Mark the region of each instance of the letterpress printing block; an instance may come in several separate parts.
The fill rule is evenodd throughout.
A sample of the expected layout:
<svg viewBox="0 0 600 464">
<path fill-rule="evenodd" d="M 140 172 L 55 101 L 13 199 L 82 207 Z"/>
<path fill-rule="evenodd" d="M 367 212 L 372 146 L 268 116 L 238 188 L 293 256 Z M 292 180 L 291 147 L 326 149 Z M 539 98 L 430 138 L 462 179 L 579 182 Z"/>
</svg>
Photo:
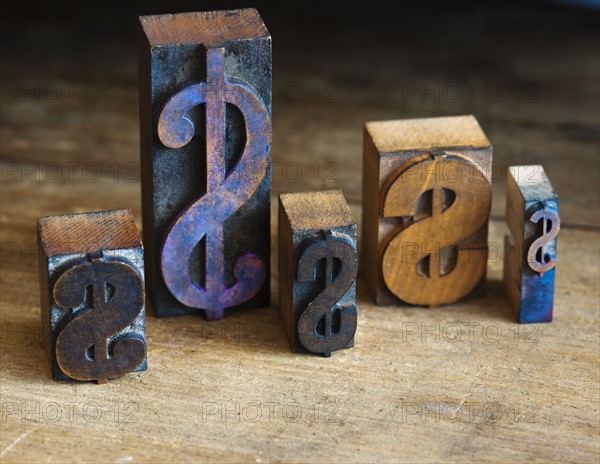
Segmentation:
<svg viewBox="0 0 600 464">
<path fill-rule="evenodd" d="M 559 201 L 542 166 L 538 165 L 510 167 L 507 182 L 506 220 L 511 235 L 505 237 L 504 286 L 509 301 L 520 323 L 547 322 L 552 321 L 553 309 L 557 235 L 560 228 Z"/>
<path fill-rule="evenodd" d="M 482 293 L 486 274 L 488 222 L 491 203 L 491 177 L 492 147 L 473 116 L 450 117 L 374 122 L 366 122 L 364 136 L 363 202 L 363 245 L 361 266 L 376 303 L 382 305 L 402 303 L 416 305 L 435 306 L 454 302 L 469 295 Z"/>
<path fill-rule="evenodd" d="M 37 223 L 38 257 L 42 330 L 45 347 L 51 361 L 53 379 L 96 380 L 99 384 L 132 371 L 141 371 L 147 369 L 145 333 L 145 315 L 143 247 L 130 210 L 115 210 L 39 218 Z"/>
<path fill-rule="evenodd" d="M 356 249 L 356 225 L 342 192 L 335 190 L 321 192 L 281 194 L 279 198 L 279 263 L 280 307 L 282 320 L 293 351 L 321 353 L 326 356 L 339 349 L 352 347 L 357 324 L 356 293 L 357 254 Z"/>
<path fill-rule="evenodd" d="M 147 291 L 158 317 L 204 312 L 206 319 L 220 319 L 226 308 L 246 308 L 269 304 L 270 203 L 271 95 L 272 91 L 271 38 L 256 9 L 239 10 L 191 13 L 140 17 L 140 113 L 143 213 L 143 232 L 146 249 Z"/>
</svg>

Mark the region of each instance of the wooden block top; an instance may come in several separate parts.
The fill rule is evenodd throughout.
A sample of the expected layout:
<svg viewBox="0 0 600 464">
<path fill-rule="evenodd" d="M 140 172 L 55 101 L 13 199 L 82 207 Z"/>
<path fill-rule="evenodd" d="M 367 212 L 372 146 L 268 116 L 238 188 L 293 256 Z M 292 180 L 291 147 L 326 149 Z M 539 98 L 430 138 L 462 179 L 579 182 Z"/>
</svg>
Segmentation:
<svg viewBox="0 0 600 464">
<path fill-rule="evenodd" d="M 41 243 L 47 256 L 52 256 L 76 253 L 93 253 L 105 250 L 111 250 L 137 248 L 142 248 L 142 243 L 132 213 L 128 208 L 123 210 L 102 211 L 38 218 L 38 227 Z"/>
<path fill-rule="evenodd" d="M 355 226 L 356 224 L 345 198 L 341 190 L 280 194 L 279 200 L 288 218 L 290 224 L 293 230 L 324 230 L 336 227 L 340 227 Z"/>
<path fill-rule="evenodd" d="M 543 166 L 539 165 L 528 165 L 524 166 L 509 166 L 510 177 L 516 184 L 525 202 L 538 201 L 544 201 L 551 200 L 558 201 L 557 196 L 544 170 Z"/>
<path fill-rule="evenodd" d="M 425 150 L 437 147 L 461 147 L 480 148 L 491 147 L 490 143 L 473 115 L 413 119 L 367 122 L 364 126 L 370 135 L 376 148 L 380 154 L 392 153 L 401 151 L 420 150 Z"/>
<path fill-rule="evenodd" d="M 268 31 L 256 9 L 250 8 L 225 11 L 198 12 L 145 16 L 140 16 L 139 20 L 150 45 L 155 46 L 186 43 L 200 43 L 210 46 L 217 46 L 227 41 L 243 39 L 260 38 L 271 38 Z"/>
</svg>

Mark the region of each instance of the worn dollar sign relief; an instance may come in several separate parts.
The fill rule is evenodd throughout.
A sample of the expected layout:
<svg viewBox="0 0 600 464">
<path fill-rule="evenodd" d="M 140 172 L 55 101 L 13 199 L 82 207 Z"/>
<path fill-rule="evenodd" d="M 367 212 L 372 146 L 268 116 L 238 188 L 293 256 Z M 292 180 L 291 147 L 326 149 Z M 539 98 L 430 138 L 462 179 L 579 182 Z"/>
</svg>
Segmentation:
<svg viewBox="0 0 600 464">
<path fill-rule="evenodd" d="M 541 234 L 531 245 L 528 251 L 527 257 L 530 268 L 541 275 L 539 277 L 543 277 L 544 273 L 552 269 L 556 264 L 555 248 L 553 246 L 550 254 L 548 251 L 550 247 L 548 245 L 557 237 L 560 227 L 560 220 L 558 214 L 548 209 L 540 209 L 532 214 L 530 218 L 530 222 L 537 223 L 541 221 L 542 230 Z"/>
<path fill-rule="evenodd" d="M 325 268 L 324 277 L 324 288 L 319 294 L 308 306 L 301 315 L 298 324 L 299 339 L 303 346 L 310 351 L 323 354 L 328 357 L 332 352 L 345 347 L 353 339 L 357 324 L 357 313 L 355 304 L 341 306 L 337 304 L 350 288 L 356 277 L 357 269 L 356 250 L 343 236 L 327 231 L 324 239 L 313 240 L 302 253 L 298 261 L 298 268 L 297 273 L 299 281 L 316 281 L 316 269 L 319 262 L 324 261 Z"/>
<path fill-rule="evenodd" d="M 389 235 L 385 242 L 382 261 L 384 281 L 391 292 L 406 303 L 433 306 L 454 302 L 469 293 L 480 281 L 486 270 L 487 244 L 470 242 L 468 238 L 486 225 L 491 205 L 491 188 L 485 175 L 477 166 L 458 155 L 444 152 L 415 158 L 400 168 L 388 183 L 387 192 L 383 199 L 383 216 L 410 218 Z"/>
<path fill-rule="evenodd" d="M 238 257 L 232 269 L 236 282 L 231 286 L 226 285 L 224 247 L 224 224 L 253 194 L 260 184 L 267 171 L 270 149 L 270 116 L 264 105 L 249 86 L 240 82 L 225 82 L 224 48 L 209 48 L 207 52 L 207 82 L 190 85 L 170 98 L 161 112 L 158 123 L 158 135 L 164 145 L 171 148 L 179 148 L 189 143 L 194 135 L 194 125 L 186 115 L 194 107 L 204 104 L 206 108 L 207 192 L 180 212 L 168 231 L 162 248 L 161 261 L 162 274 L 168 289 L 177 300 L 190 307 L 204 309 L 207 319 L 218 319 L 223 317 L 224 309 L 241 303 L 253 297 L 260 289 L 266 277 L 266 264 L 258 257 L 251 253 Z M 226 134 L 225 104 L 235 105 L 242 115 L 246 126 L 246 145 L 234 169 L 227 175 L 224 155 Z M 203 239 L 206 251 L 205 276 L 204 286 L 191 279 L 189 265 L 192 252 Z"/>
<path fill-rule="evenodd" d="M 96 380 L 101 383 L 129 372 L 138 367 L 145 359 L 146 346 L 143 340 L 132 335 L 121 337 L 109 344 L 109 338 L 118 333 L 134 321 L 142 309 L 144 300 L 142 279 L 136 270 L 127 263 L 116 261 L 106 261 L 97 257 L 90 262 L 73 266 L 58 278 L 53 289 L 53 297 L 57 305 L 63 308 L 73 310 L 73 317 L 59 334 L 56 343 L 56 360 L 62 371 L 71 378 L 79 380 Z"/>
</svg>

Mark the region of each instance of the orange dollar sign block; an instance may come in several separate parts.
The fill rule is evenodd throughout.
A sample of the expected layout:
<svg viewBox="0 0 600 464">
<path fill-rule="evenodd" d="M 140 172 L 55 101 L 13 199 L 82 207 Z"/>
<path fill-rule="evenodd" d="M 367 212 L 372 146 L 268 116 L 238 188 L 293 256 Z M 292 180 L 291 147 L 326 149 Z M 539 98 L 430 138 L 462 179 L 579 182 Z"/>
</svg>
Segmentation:
<svg viewBox="0 0 600 464">
<path fill-rule="evenodd" d="M 362 270 L 377 305 L 388 305 L 400 303 L 433 307 L 454 302 L 470 295 L 482 295 L 486 276 L 488 223 L 491 204 L 492 147 L 473 115 L 366 123 L 364 137 L 363 206 L 363 231 Z"/>
<path fill-rule="evenodd" d="M 42 336 L 51 362 L 53 379 L 58 380 L 70 379 L 102 383 L 129 372 L 145 370 L 147 366 L 145 332 L 145 314 L 143 249 L 139 234 L 130 210 L 115 210 L 39 218 L 37 227 Z"/>
</svg>

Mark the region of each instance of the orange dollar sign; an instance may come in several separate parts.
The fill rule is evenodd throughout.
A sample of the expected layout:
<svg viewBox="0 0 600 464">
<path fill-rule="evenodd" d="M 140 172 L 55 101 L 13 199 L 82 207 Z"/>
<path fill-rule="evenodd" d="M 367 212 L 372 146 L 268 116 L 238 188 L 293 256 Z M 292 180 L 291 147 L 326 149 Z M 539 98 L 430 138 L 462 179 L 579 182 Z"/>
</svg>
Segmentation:
<svg viewBox="0 0 600 464">
<path fill-rule="evenodd" d="M 412 161 L 401 167 L 388 184 L 388 189 L 382 204 L 384 217 L 403 217 L 401 225 L 392 232 L 383 243 L 382 265 L 384 281 L 391 292 L 407 304 L 434 306 L 453 302 L 468 294 L 478 284 L 485 273 L 487 261 L 487 243 L 475 242 L 468 240 L 486 225 L 491 207 L 491 185 L 485 174 L 474 164 L 456 154 L 446 153 L 434 155 L 429 154 Z"/>
</svg>

